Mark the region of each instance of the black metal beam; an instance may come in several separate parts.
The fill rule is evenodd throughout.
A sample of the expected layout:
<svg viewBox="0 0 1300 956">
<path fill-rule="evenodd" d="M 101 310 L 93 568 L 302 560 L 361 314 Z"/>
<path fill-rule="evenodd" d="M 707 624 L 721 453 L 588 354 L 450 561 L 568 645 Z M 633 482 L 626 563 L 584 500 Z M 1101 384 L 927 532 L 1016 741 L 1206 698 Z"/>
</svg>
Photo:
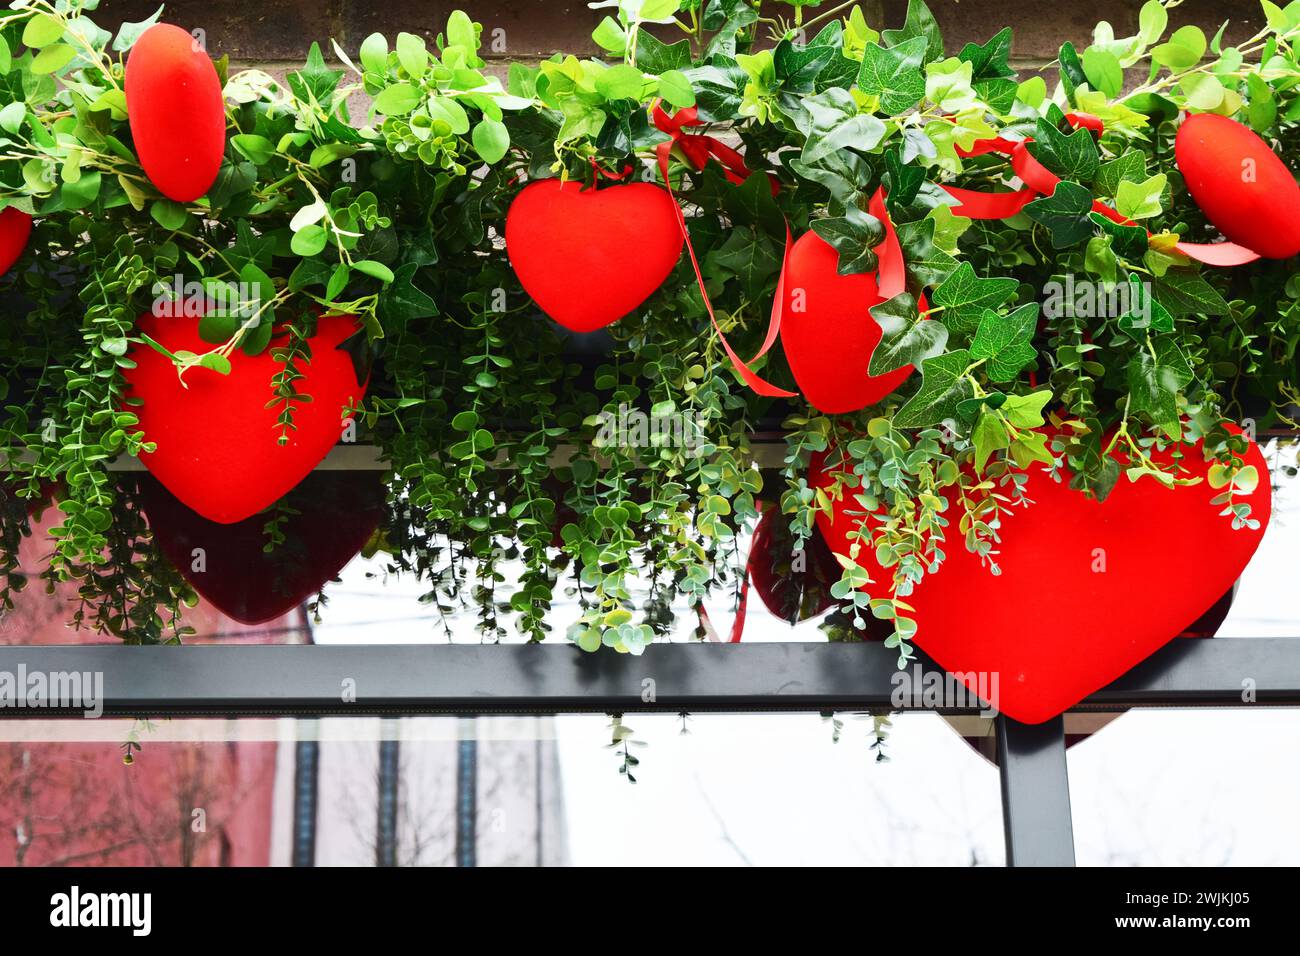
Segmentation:
<svg viewBox="0 0 1300 956">
<path fill-rule="evenodd" d="M 1069 793 L 1063 717 L 1058 716 L 1038 725 L 1026 725 L 1001 715 L 997 719 L 997 739 L 1007 866 L 1073 866 L 1075 861 Z"/>
<path fill-rule="evenodd" d="M 586 654 L 569 645 L 228 645 L 139 647 L 106 645 L 0 646 L 0 672 L 97 672 L 103 675 L 104 713 L 130 716 L 454 713 L 468 714 L 593 712 L 900 709 L 895 699 L 896 653 L 877 644 L 689 644 L 655 644 L 639 657 L 609 653 Z M 1147 706 L 1273 704 L 1300 705 L 1300 638 L 1195 640 L 1179 638 L 1077 708 L 1110 710 Z M 50 716 L 81 711 L 0 705 L 0 718 Z"/>
</svg>

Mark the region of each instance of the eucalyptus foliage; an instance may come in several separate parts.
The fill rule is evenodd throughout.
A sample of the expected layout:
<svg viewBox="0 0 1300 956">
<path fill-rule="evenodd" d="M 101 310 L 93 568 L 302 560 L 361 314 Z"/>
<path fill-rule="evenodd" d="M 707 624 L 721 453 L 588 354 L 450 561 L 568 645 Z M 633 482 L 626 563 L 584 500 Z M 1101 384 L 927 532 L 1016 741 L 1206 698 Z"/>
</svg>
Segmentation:
<svg viewBox="0 0 1300 956">
<path fill-rule="evenodd" d="M 98 0 L 18 0 L 0 19 L 0 201 L 37 217 L 29 248 L 2 284 L 11 306 L 0 323 L 3 601 L 25 582 L 12 555 L 29 526 L 26 502 L 53 494 L 62 512 L 45 578 L 79 582 L 84 622 L 135 643 L 178 639 L 190 586 L 152 555 L 132 487 L 105 470 L 110 458 L 149 451 L 121 384 L 154 283 L 177 275 L 209 287 L 258 288 L 261 311 L 253 323 L 214 313 L 202 321 L 212 354 L 176 358 L 189 375 L 212 374 L 266 348 L 276 326 L 306 340 L 321 309 L 355 315 L 365 324 L 370 387 L 356 418 L 388 463 L 390 515 L 376 544 L 394 571 L 416 575 L 443 611 L 472 603 L 485 639 L 545 637 L 556 592 L 574 594 L 582 609 L 566 633 L 582 647 L 637 651 L 671 625 L 673 607 L 733 584 L 738 542 L 763 497 L 777 498 L 799 540 L 836 495 L 807 485 L 810 457 L 833 448 L 863 480 L 856 503 L 883 520 L 860 537 L 894 571 L 893 598 L 868 599 L 850 555 L 836 593 L 858 626 L 867 612 L 896 623 L 892 643 L 908 656 L 907 592 L 954 547 L 993 557 L 1001 513 L 1024 501 L 1025 470 L 1040 462 L 1068 472 L 1081 493 L 1104 496 L 1117 480 L 1179 481 L 1148 454 L 1176 437 L 1202 438 L 1223 463 L 1225 520 L 1249 522 L 1227 422 L 1250 413 L 1260 427 L 1280 422 L 1297 398 L 1295 262 L 1260 262 L 1238 269 L 1202 269 L 1174 249 L 1179 235 L 1205 242 L 1212 234 L 1171 162 L 1180 110 L 1220 112 L 1246 122 L 1288 158 L 1297 144 L 1300 6 L 1263 3 L 1266 28 L 1234 47 L 1191 26 L 1169 31 L 1166 1 L 1145 3 L 1133 37 L 1100 23 L 1086 50 L 1065 43 L 1048 77 L 1015 75 L 1009 28 L 950 53 L 928 8 L 914 0 L 902 25 L 869 24 L 859 6 L 794 2 L 775 20 L 747 0 L 607 0 L 593 38 L 607 56 L 512 64 L 504 82 L 485 69 L 478 23 L 455 11 L 431 45 L 414 33 L 368 37 L 356 51 L 316 46 L 286 81 L 216 63 L 227 101 L 228 149 L 209 195 L 184 206 L 157 193 L 133 153 L 122 86 L 124 56 L 149 23 L 127 24 L 112 36 L 90 19 Z M 907 264 L 908 291 L 874 310 L 886 333 L 872 372 L 913 364 L 920 370 L 878 406 L 838 417 L 753 395 L 730 369 L 687 256 L 648 302 L 610 328 L 606 347 L 592 358 L 537 312 L 511 272 L 501 236 L 509 202 L 529 179 L 558 175 L 592 184 L 625 174 L 656 181 L 654 106 L 698 109 L 703 131 L 739 145 L 753 174 L 734 183 L 715 162 L 698 169 L 675 151 L 670 171 L 714 311 L 737 353 L 754 355 L 765 333 L 787 235 L 813 229 L 837 249 L 843 273 L 872 271 L 883 229 L 867 202 L 883 184 Z M 960 219 L 940 185 L 1009 189 L 1004 157 L 964 155 L 980 138 L 1034 138 L 1033 155 L 1063 181 L 1056 191 L 1005 222 Z M 1152 289 L 1148 314 L 1040 319 L 1044 287 L 1067 275 Z M 600 422 L 626 405 L 703 422 L 703 445 L 626 448 L 599 443 Z M 773 414 L 784 419 L 788 454 L 776 479 L 757 468 L 750 434 Z M 1093 197 L 1115 205 L 1152 234 L 1090 214 Z M 772 382 L 794 386 L 778 347 L 757 366 Z M 1105 122 L 1101 137 L 1068 124 L 1065 112 L 1090 113 Z M 268 384 L 268 400 L 293 392 L 289 373 Z"/>
</svg>

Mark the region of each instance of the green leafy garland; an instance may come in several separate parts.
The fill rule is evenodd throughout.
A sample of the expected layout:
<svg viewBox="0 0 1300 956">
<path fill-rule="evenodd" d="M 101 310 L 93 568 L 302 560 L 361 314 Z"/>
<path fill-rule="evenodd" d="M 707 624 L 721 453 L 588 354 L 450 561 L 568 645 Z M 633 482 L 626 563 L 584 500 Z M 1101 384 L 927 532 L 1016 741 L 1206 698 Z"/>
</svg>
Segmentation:
<svg viewBox="0 0 1300 956">
<path fill-rule="evenodd" d="M 174 357 L 185 375 L 216 374 L 269 346 L 273 326 L 293 329 L 267 398 L 282 400 L 281 428 L 290 426 L 304 342 L 320 309 L 356 315 L 365 324 L 374 372 L 357 420 L 388 463 L 390 518 L 379 543 L 392 570 L 418 576 L 444 613 L 472 602 L 484 639 L 544 638 L 557 588 L 581 604 L 566 636 L 583 647 L 637 652 L 671 625 L 673 606 L 734 582 L 738 536 L 755 520 L 766 486 L 750 436 L 777 415 L 787 436 L 779 503 L 800 543 L 837 492 L 812 489 L 805 478 L 812 455 L 834 448 L 862 481 L 857 500 L 883 522 L 860 537 L 894 572 L 892 596 L 873 600 L 858 590 L 865 574 L 847 555 L 835 593 L 858 629 L 868 613 L 895 622 L 890 644 L 910 656 L 906 595 L 926 573 L 936 572 L 945 534 L 988 556 L 1002 510 L 1018 504 L 1032 463 L 1068 470 L 1080 492 L 1102 496 L 1119 480 L 1180 480 L 1148 457 L 1152 446 L 1199 438 L 1222 463 L 1223 500 L 1239 524 L 1254 520 L 1232 494 L 1254 479 L 1233 465 L 1244 444 L 1224 424 L 1249 414 L 1259 429 L 1283 422 L 1297 399 L 1297 278 L 1292 260 L 1204 270 L 1175 251 L 1176 238 L 1211 235 L 1171 161 L 1179 111 L 1214 111 L 1246 121 L 1288 159 L 1297 143 L 1300 5 L 1263 4 L 1267 27 L 1234 48 L 1189 26 L 1167 33 L 1168 1 L 1148 1 L 1130 38 L 1101 23 L 1089 48 L 1061 47 L 1056 88 L 1010 69 L 1011 30 L 949 56 L 930 10 L 913 0 L 903 26 L 878 32 L 855 6 L 794 2 L 790 18 L 766 19 L 750 0 L 612 0 L 593 38 L 610 56 L 512 64 L 505 84 L 484 70 L 477 23 L 456 11 L 430 50 L 418 35 L 369 36 L 354 55 L 334 45 L 342 71 L 328 66 L 318 45 L 283 85 L 256 69 L 226 76 L 228 150 L 209 195 L 188 205 L 159 196 L 135 159 L 126 118 L 122 60 L 151 20 L 107 34 L 88 18 L 96 0 L 19 0 L 0 19 L 0 202 L 37 217 L 28 249 L 0 287 L 11 304 L 0 327 L 1 603 L 22 585 L 15 546 L 30 530 L 27 503 L 54 495 L 64 516 L 44 578 L 79 582 L 84 622 L 134 643 L 179 639 L 190 586 L 152 552 L 133 486 L 105 469 L 110 458 L 150 450 L 122 396 L 121 373 L 156 284 L 178 274 L 209 289 L 257 288 L 256 321 L 208 315 L 200 328 L 211 352 Z M 786 228 L 815 231 L 838 250 L 843 274 L 874 270 L 883 225 L 866 208 L 882 184 L 907 263 L 909 291 L 879 306 L 881 368 L 915 364 L 921 371 L 877 406 L 839 417 L 753 395 L 726 362 L 687 256 L 647 303 L 609 329 L 606 347 L 592 356 L 537 312 L 511 272 L 501 240 L 506 210 L 524 182 L 554 174 L 589 183 L 627 168 L 654 181 L 655 108 L 698 108 L 704 131 L 739 145 L 753 174 L 741 183 L 674 150 L 670 170 L 714 312 L 738 353 L 753 354 L 761 343 L 781 267 Z M 1054 193 L 1006 221 L 955 217 L 941 185 L 1004 190 L 1010 174 L 1000 156 L 964 156 L 979 139 L 1033 136 L 1035 158 L 1063 181 Z M 1066 276 L 1152 289 L 1147 315 L 1059 316 L 1039 329 L 1041 289 Z M 698 422 L 700 444 L 630 448 L 599 442 L 600 424 L 626 406 Z M 1152 234 L 1088 215 L 1093 198 L 1109 202 Z M 794 385 L 778 348 L 756 367 L 773 382 Z M 1104 134 L 1070 128 L 1068 110 L 1099 117 Z M 346 105 L 359 92 L 373 104 L 359 127 Z M 962 514 L 945 515 L 943 490 L 957 487 Z M 1124 93 L 1124 74 L 1150 65 L 1146 80 Z M 1131 465 L 1125 477 L 1110 450 L 1118 443 Z"/>
</svg>

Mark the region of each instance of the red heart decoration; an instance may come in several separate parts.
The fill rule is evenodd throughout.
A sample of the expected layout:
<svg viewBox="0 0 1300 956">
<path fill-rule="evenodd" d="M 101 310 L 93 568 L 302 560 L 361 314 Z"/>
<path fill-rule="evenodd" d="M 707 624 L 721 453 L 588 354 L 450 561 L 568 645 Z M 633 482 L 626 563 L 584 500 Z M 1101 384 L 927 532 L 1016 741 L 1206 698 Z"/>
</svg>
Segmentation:
<svg viewBox="0 0 1300 956">
<path fill-rule="evenodd" d="M 272 378 L 285 367 L 266 349 L 255 357 L 236 352 L 229 376 L 202 368 L 190 368 L 182 385 L 171 360 L 145 344 L 133 345 L 129 357 L 138 364 L 123 373 L 128 385 L 127 397 L 144 400 L 136 410 L 146 440 L 157 444 L 155 452 L 140 455 L 147 468 L 178 498 L 202 516 L 224 525 L 240 521 L 268 507 L 300 482 L 329 452 L 343 434 L 343 411 L 363 399 L 367 384 L 358 382 L 350 354 L 338 347 L 358 329 L 354 316 L 322 316 L 309 342 L 311 361 L 296 363 L 304 375 L 293 387 L 313 400 L 294 403 L 293 422 L 286 445 L 278 445 L 280 404 L 270 407 Z M 137 327 L 171 351 L 202 353 L 213 347 L 199 337 L 197 319 L 144 316 Z"/>
<path fill-rule="evenodd" d="M 820 536 L 814 536 L 805 542 L 802 559 L 804 564 L 802 571 L 794 568 L 794 540 L 785 517 L 775 505 L 765 508 L 751 539 L 747 568 L 756 591 L 765 606 L 772 615 L 792 624 L 818 616 L 835 604 L 829 589 L 840 577 L 840 566 Z"/>
<path fill-rule="evenodd" d="M 925 578 L 905 600 L 915 608 L 916 644 L 974 692 L 981 676 L 989 687 L 996 675 L 999 699 L 989 702 L 1014 719 L 1034 724 L 1056 716 L 1115 679 L 1185 630 L 1222 597 L 1242 573 L 1258 545 L 1272 512 L 1268 465 L 1254 442 L 1244 458 L 1261 476 L 1256 490 L 1241 498 L 1251 503 L 1259 529 L 1237 528 L 1209 501 L 1219 493 L 1205 482 L 1169 489 L 1148 478 L 1132 484 L 1123 478 L 1102 503 L 1053 480 L 1040 464 L 1031 469 L 1025 492 L 1034 503 L 1005 517 L 997 559 L 1002 574 L 994 576 L 964 544 L 952 525 L 942 567 Z M 860 509 L 846 489 L 831 518 L 819 513 L 818 526 L 834 553 L 849 554 L 849 534 L 858 524 L 847 512 Z M 857 559 L 875 581 L 866 590 L 885 596 L 891 575 L 876 562 L 873 549 L 863 546 Z M 1184 477 L 1205 477 L 1209 470 L 1199 445 L 1184 445 Z M 808 481 L 820 489 L 833 483 L 834 470 L 815 460 Z M 1156 461 L 1171 462 L 1172 452 L 1152 454 Z M 950 516 L 960 514 L 949 491 Z"/>
<path fill-rule="evenodd" d="M 684 243 L 676 205 L 668 191 L 649 182 L 624 184 L 584 190 L 577 182 L 548 179 L 531 183 L 513 200 L 506 218 L 505 237 L 510 262 L 523 288 L 549 317 L 574 332 L 589 332 L 611 324 L 636 308 L 658 289 L 677 264 Z"/>
<path fill-rule="evenodd" d="M 871 357 L 882 336 L 881 328 L 868 310 L 886 300 L 878 291 L 876 273 L 838 274 L 839 252 L 812 231 L 799 238 L 791 248 L 784 281 L 785 298 L 780 335 L 786 356 L 799 388 L 809 403 L 824 413 L 833 414 L 855 411 L 875 403 L 894 391 L 912 373 L 912 366 L 906 366 L 876 377 L 868 374 Z"/>
<path fill-rule="evenodd" d="M 33 217 L 10 205 L 0 212 L 0 275 L 7 273 L 21 255 L 25 248 L 29 239 L 33 223 Z"/>
<path fill-rule="evenodd" d="M 294 510 L 280 526 L 285 539 L 266 553 L 265 517 L 257 515 L 232 524 L 217 524 L 204 518 L 180 502 L 152 476 L 141 476 L 141 501 L 155 541 L 166 556 L 201 595 L 225 615 L 247 625 L 258 625 L 282 616 L 302 604 L 337 574 L 366 544 L 380 521 L 385 493 L 380 477 L 372 472 L 319 472 L 309 475 L 286 496 L 286 503 Z M 196 549 L 202 549 L 202 570 L 196 569 Z"/>
<path fill-rule="evenodd" d="M 131 47 L 125 73 L 125 90 L 128 118 L 135 149 L 145 173 L 162 194 L 178 202 L 189 202 L 205 194 L 218 174 L 225 148 L 226 116 L 221 84 L 213 63 L 189 33 L 174 25 L 159 23 L 146 30 Z"/>
<path fill-rule="evenodd" d="M 1185 119 L 1175 139 L 1176 163 L 1195 202 L 1226 238 L 1267 258 L 1288 258 L 1300 251 L 1300 187 L 1287 167 L 1260 137 L 1243 124 L 1215 114 L 1196 114 Z"/>
</svg>

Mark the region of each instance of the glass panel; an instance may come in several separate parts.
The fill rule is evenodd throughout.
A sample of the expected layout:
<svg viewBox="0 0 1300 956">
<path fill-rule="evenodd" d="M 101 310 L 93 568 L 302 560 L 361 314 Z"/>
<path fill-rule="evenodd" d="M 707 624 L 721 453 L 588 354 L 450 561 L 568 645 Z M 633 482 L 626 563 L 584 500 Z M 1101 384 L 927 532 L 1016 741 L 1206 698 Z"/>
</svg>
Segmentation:
<svg viewBox="0 0 1300 956">
<path fill-rule="evenodd" d="M 322 865 L 746 864 L 1001 864 L 1003 857 L 997 772 L 934 714 L 896 718 L 886 747 L 893 759 L 877 762 L 872 718 L 846 717 L 839 726 L 815 715 L 630 716 L 633 785 L 622 772 L 624 747 L 611 748 L 610 719 L 598 716 L 463 718 L 183 719 L 145 723 L 122 719 L 0 721 L 0 865 L 288 865 L 294 862 Z"/>
<path fill-rule="evenodd" d="M 1077 861 L 1081 865 L 1159 866 L 1294 865 L 1300 858 L 1300 821 L 1295 812 L 1300 773 L 1292 756 L 1300 747 L 1300 709 L 1243 709 L 1149 710 L 1129 712 L 1067 752 Z"/>
</svg>

